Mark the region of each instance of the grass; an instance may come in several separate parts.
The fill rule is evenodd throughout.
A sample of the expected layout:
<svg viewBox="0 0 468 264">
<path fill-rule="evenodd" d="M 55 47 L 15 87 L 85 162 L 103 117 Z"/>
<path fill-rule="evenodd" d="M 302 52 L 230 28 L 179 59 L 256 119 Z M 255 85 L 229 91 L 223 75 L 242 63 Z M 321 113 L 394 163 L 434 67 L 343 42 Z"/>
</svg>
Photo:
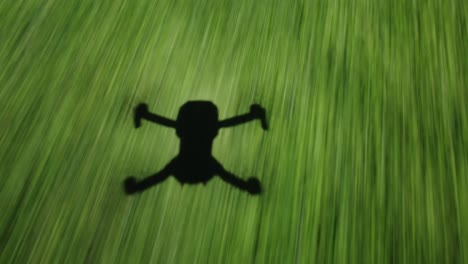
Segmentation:
<svg viewBox="0 0 468 264">
<path fill-rule="evenodd" d="M 376 1 L 272 1 L 183 0 L 179 1 L 3 0 L 0 4 L 0 199 L 0 263 L 421 263 L 468 263 L 468 43 L 468 5 L 463 1 L 450 0 Z M 148 102 L 151 111 L 174 118 L 183 102 L 199 99 L 209 100 L 217 104 L 222 118 L 246 112 L 252 103 L 260 103 L 266 108 L 271 130 L 264 133 L 257 122 L 222 131 L 214 143 L 214 155 L 227 169 L 244 178 L 258 176 L 265 191 L 260 197 L 252 197 L 215 179 L 205 186 L 181 186 L 172 178 L 139 196 L 129 197 L 122 193 L 122 182 L 129 174 L 142 178 L 159 170 L 177 153 L 178 141 L 173 130 L 147 124 L 137 131 L 132 126 L 132 108 L 140 102 Z"/>
</svg>

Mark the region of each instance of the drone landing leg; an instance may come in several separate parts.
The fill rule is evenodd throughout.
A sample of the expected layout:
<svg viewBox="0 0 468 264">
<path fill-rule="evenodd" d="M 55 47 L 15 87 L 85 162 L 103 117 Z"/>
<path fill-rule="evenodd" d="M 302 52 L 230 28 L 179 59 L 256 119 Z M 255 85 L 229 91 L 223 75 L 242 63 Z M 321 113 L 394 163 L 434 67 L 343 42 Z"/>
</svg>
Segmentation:
<svg viewBox="0 0 468 264">
<path fill-rule="evenodd" d="M 246 181 L 233 174 L 229 172 L 224 169 L 219 169 L 218 174 L 222 180 L 240 189 L 248 192 L 253 195 L 262 193 L 261 192 L 261 188 L 260 183 L 257 178 L 250 178 Z"/>
<path fill-rule="evenodd" d="M 167 179 L 172 173 L 171 167 L 169 165 L 159 172 L 152 175 L 140 181 L 137 181 L 134 177 L 130 177 L 125 180 L 124 183 L 124 187 L 125 191 L 127 194 L 131 194 L 144 191 L 149 188 Z"/>
</svg>

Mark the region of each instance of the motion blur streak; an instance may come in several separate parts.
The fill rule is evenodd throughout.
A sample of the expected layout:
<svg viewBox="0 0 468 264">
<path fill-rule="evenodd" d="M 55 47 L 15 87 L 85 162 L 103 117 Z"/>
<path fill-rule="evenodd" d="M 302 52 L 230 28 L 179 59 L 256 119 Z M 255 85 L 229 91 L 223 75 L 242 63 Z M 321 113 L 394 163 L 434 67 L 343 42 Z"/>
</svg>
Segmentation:
<svg viewBox="0 0 468 264">
<path fill-rule="evenodd" d="M 66 0 L 0 0 L 0 263 L 379 263 L 468 263 L 468 3 L 460 0 L 329 1 L 229 0 Z M 268 115 L 270 130 L 265 134 L 255 122 L 220 132 L 214 143 L 213 155 L 228 169 L 243 178 L 256 177 L 262 182 L 263 195 L 253 197 L 214 178 L 207 185 L 181 186 L 173 177 L 138 196 L 125 196 L 121 182 L 130 175 L 149 175 L 159 170 L 177 154 L 178 140 L 173 130 L 149 124 L 135 130 L 132 121 L 133 108 L 140 102 L 146 102 L 153 112 L 175 119 L 179 107 L 189 100 L 208 100 L 218 105 L 220 119 L 247 112 L 252 103 L 262 104 Z"/>
</svg>

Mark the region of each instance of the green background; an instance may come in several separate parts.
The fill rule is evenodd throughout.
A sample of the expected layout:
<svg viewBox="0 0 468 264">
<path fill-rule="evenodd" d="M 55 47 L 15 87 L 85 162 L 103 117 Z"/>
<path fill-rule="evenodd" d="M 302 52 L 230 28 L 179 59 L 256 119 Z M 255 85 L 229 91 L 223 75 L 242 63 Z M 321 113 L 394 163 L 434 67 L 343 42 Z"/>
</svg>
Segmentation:
<svg viewBox="0 0 468 264">
<path fill-rule="evenodd" d="M 0 9 L 0 263 L 468 263 L 468 4 L 462 0 L 329 1 L 209 0 L 1 0 Z M 245 179 L 254 175 L 261 180 L 265 192 L 260 196 L 252 196 L 229 186 L 216 177 L 206 185 L 180 186 L 174 177 L 138 196 L 124 196 L 121 183 L 129 174 L 141 178 L 160 170 L 178 152 L 178 139 L 172 130 L 147 123 L 139 130 L 133 129 L 132 110 L 139 102 L 147 102 L 151 111 L 174 119 L 181 104 L 190 100 L 211 100 L 218 106 L 221 119 L 247 112 L 251 103 L 259 103 L 266 108 L 271 130 L 264 132 L 257 122 L 221 131 L 214 143 L 214 156 L 229 170 Z"/>
</svg>

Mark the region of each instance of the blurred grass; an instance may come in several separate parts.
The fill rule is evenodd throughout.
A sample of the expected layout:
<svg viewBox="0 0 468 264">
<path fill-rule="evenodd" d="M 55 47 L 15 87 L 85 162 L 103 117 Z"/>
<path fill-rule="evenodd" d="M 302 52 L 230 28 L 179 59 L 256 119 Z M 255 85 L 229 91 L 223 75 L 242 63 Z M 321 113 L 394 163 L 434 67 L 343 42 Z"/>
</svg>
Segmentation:
<svg viewBox="0 0 468 264">
<path fill-rule="evenodd" d="M 183 0 L 179 1 L 3 0 L 0 4 L 0 170 L 0 263 L 421 263 L 468 263 L 468 59 L 468 5 L 463 1 L 448 0 L 378 1 L 271 1 Z M 181 186 L 172 178 L 139 196 L 125 197 L 120 184 L 129 174 L 141 178 L 160 170 L 177 152 L 178 142 L 174 132 L 157 126 L 145 125 L 139 131 L 132 128 L 132 108 L 139 102 L 148 102 L 152 111 L 174 118 L 183 102 L 197 99 L 210 100 L 217 104 L 222 118 L 246 112 L 251 103 L 261 103 L 267 110 L 272 130 L 264 133 L 257 123 L 222 131 L 215 142 L 214 154 L 226 168 L 244 178 L 258 176 L 266 192 L 261 197 L 251 197 L 215 179 L 205 186 Z"/>
</svg>

